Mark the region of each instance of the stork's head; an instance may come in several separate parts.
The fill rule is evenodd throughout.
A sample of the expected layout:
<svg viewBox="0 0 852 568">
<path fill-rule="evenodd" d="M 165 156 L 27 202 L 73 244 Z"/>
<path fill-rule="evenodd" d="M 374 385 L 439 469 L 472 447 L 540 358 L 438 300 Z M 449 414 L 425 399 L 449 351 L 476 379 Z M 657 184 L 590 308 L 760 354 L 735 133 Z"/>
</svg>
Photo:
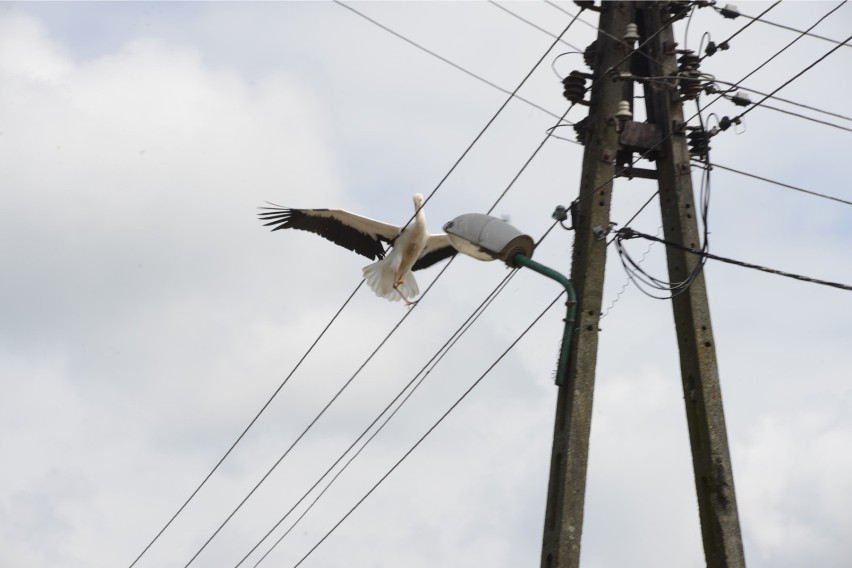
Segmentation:
<svg viewBox="0 0 852 568">
<path fill-rule="evenodd" d="M 414 207 L 415 205 L 415 211 L 417 211 L 422 207 L 424 200 L 424 198 L 422 194 L 418 193 L 413 196 Z"/>
</svg>

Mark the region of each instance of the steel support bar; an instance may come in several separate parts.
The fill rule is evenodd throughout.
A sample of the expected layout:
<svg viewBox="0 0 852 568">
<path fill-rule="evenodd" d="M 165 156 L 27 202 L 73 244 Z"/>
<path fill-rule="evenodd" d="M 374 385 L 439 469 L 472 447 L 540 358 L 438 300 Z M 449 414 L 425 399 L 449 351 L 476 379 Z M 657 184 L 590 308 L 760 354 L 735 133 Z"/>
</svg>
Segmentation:
<svg viewBox="0 0 852 568">
<path fill-rule="evenodd" d="M 518 253 L 514 257 L 515 264 L 529 268 L 534 271 L 560 283 L 566 291 L 567 297 L 566 303 L 567 309 L 564 328 L 556 374 L 556 384 L 560 386 L 566 383 L 568 366 L 570 359 L 573 331 L 576 320 L 576 294 L 572 282 L 562 274 L 546 266 L 541 264 L 522 254 Z"/>
</svg>

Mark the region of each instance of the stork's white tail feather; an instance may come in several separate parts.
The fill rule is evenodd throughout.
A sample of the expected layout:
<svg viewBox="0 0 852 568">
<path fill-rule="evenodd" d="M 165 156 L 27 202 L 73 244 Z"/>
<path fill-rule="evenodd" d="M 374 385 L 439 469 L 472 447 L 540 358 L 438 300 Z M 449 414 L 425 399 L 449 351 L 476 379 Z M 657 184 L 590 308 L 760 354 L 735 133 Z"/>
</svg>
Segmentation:
<svg viewBox="0 0 852 568">
<path fill-rule="evenodd" d="M 376 295 L 391 301 L 397 301 L 402 299 L 399 293 L 393 288 L 395 272 L 397 268 L 393 261 L 396 255 L 389 255 L 389 256 L 371 264 L 362 269 L 363 275 L 369 287 L 374 291 Z M 402 283 L 397 289 L 407 298 L 411 299 L 419 295 L 419 289 L 414 276 L 410 271 L 404 275 Z"/>
</svg>

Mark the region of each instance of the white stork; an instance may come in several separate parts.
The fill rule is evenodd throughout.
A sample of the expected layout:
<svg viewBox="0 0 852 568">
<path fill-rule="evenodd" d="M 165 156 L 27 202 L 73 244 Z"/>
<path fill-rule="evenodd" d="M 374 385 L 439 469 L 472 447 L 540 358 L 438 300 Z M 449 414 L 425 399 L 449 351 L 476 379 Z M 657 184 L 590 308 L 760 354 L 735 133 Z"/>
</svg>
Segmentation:
<svg viewBox="0 0 852 568">
<path fill-rule="evenodd" d="M 401 299 L 409 306 L 415 303 L 410 299 L 420 294 L 412 272 L 432 265 L 456 254 L 446 234 L 431 234 L 427 231 L 425 215 L 422 208 L 424 197 L 419 193 L 414 195 L 415 216 L 412 222 L 403 227 L 388 224 L 342 210 L 320 209 L 296 209 L 270 204 L 274 207 L 260 207 L 267 210 L 259 214 L 260 219 L 268 222 L 263 226 L 273 226 L 272 231 L 290 228 L 309 231 L 370 259 L 377 261 L 363 268 L 363 275 L 367 283 L 378 296 L 394 301 Z M 386 257 L 383 242 L 392 246 Z"/>
</svg>

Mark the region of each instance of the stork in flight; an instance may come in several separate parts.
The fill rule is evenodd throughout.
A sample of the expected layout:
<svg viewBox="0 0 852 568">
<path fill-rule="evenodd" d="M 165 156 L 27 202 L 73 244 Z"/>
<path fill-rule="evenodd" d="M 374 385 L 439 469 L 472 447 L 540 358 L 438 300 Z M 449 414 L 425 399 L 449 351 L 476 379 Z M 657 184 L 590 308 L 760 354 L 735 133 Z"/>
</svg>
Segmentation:
<svg viewBox="0 0 852 568">
<path fill-rule="evenodd" d="M 410 307 L 414 302 L 410 299 L 420 294 L 412 271 L 422 269 L 455 255 L 457 250 L 451 245 L 447 234 L 431 234 L 427 231 L 425 215 L 422 208 L 424 199 L 420 193 L 413 196 L 415 211 L 413 222 L 403 227 L 388 224 L 342 210 L 322 209 L 297 209 L 278 206 L 262 207 L 265 211 L 259 214 L 260 219 L 266 222 L 264 226 L 272 226 L 273 231 L 290 228 L 312 232 L 345 248 L 376 261 L 363 268 L 363 276 L 369 286 L 379 296 L 394 302 L 401 299 Z M 385 257 L 384 243 L 391 245 L 391 249 Z"/>
</svg>

